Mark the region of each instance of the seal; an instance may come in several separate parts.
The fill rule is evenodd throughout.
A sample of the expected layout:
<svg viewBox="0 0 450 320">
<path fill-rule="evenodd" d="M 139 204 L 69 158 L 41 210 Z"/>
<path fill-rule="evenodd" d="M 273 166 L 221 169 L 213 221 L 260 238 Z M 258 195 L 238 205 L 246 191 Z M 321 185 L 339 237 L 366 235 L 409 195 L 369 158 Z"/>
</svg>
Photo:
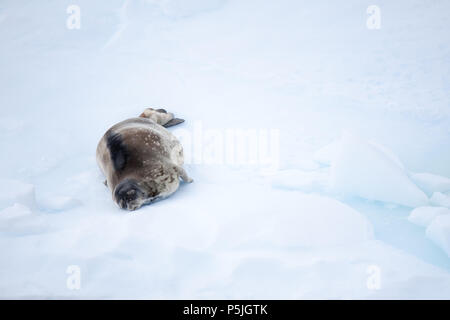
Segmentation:
<svg viewBox="0 0 450 320">
<path fill-rule="evenodd" d="M 184 181 L 189 183 L 193 181 L 183 168 L 183 149 L 181 144 L 175 136 L 165 128 L 184 122 L 183 119 L 174 118 L 173 114 L 161 109 L 147 108 L 139 117 L 127 119 L 111 127 L 103 136 L 97 146 L 96 155 L 97 162 L 106 179 L 105 183 L 112 193 L 113 200 L 121 209 L 135 210 L 146 204 L 168 197 L 178 189 L 180 182 L 180 177 Z"/>
</svg>

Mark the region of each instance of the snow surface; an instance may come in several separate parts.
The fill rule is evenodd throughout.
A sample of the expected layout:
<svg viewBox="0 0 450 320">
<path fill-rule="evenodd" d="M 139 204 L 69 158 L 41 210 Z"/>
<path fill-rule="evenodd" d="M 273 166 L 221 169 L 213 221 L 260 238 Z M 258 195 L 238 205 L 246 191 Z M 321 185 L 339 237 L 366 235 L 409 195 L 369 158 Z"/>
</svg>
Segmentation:
<svg viewBox="0 0 450 320">
<path fill-rule="evenodd" d="M 450 83 L 449 2 L 416 0 L 378 1 L 381 12 L 381 30 L 369 30 L 366 25 L 368 2 L 353 0 L 337 2 L 323 1 L 190 0 L 94 1 L 87 0 L 34 2 L 7 0 L 0 2 L 0 108 L 0 298 L 388 298 L 450 298 L 450 214 L 435 214 L 423 207 L 449 207 L 450 147 Z M 145 106 L 164 107 L 187 121 L 172 131 L 182 139 L 187 157 L 187 170 L 196 182 L 182 185 L 173 196 L 129 214 L 115 206 L 95 162 L 95 145 L 110 125 L 139 114 Z M 229 150 L 221 153 L 225 132 L 236 129 L 279 133 L 278 144 L 271 145 L 272 157 L 261 157 L 262 145 L 257 148 L 259 157 L 246 164 L 228 162 Z M 68 5 L 81 7 L 81 29 L 67 29 Z M 73 290 L 67 285 L 73 265 L 79 267 L 81 288 Z M 242 148 L 250 152 L 254 144 Z"/>
<path fill-rule="evenodd" d="M 0 179 L 0 185 L 2 185 L 2 191 L 0 194 L 0 209 L 7 207 L 16 203 L 20 203 L 31 207 L 35 207 L 35 190 L 33 184 L 25 183 L 20 181 L 9 179 Z"/>
</svg>

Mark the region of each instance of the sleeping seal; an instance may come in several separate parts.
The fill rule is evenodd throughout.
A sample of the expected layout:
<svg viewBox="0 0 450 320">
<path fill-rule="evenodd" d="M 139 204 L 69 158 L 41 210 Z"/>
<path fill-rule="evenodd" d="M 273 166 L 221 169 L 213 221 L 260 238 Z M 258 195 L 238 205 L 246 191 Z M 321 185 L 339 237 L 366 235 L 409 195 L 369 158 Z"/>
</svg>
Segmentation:
<svg viewBox="0 0 450 320">
<path fill-rule="evenodd" d="M 135 210 L 143 205 L 168 196 L 178 189 L 180 178 L 187 182 L 193 182 L 183 168 L 183 150 L 181 144 L 174 135 L 165 128 L 181 123 L 185 120 L 174 118 L 173 113 L 168 113 L 163 109 L 146 108 L 140 116 L 123 121 L 110 128 L 104 135 L 98 144 L 96 152 L 96 158 L 99 166 L 106 178 L 106 184 L 112 192 L 113 199 L 121 209 Z"/>
</svg>

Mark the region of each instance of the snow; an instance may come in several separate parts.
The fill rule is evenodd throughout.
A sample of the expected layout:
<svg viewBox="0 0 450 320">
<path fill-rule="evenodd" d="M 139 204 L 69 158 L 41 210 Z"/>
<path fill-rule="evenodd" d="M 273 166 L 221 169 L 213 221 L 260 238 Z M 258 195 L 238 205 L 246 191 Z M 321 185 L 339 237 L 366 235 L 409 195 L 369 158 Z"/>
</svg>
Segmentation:
<svg viewBox="0 0 450 320">
<path fill-rule="evenodd" d="M 319 171 L 319 170 L 311 172 L 307 171 L 297 170 L 292 169 L 290 170 L 282 170 L 271 176 L 271 180 L 273 188 L 284 189 L 299 190 L 307 192 L 318 192 L 326 190 L 328 186 L 329 173 L 325 170 Z"/>
<path fill-rule="evenodd" d="M 31 207 L 35 206 L 35 191 L 33 185 L 16 180 L 8 179 L 0 179 L 0 209 L 7 207 L 14 204 L 22 204 Z"/>
<path fill-rule="evenodd" d="M 53 211 L 55 212 L 59 211 L 68 210 L 76 207 L 82 205 L 81 201 L 68 196 L 64 196 L 52 195 L 47 198 L 41 199 L 40 204 L 42 208 L 44 208 L 49 211 Z"/>
<path fill-rule="evenodd" d="M 173 298 L 234 299 L 239 298 L 450 299 L 449 219 L 450 135 L 450 59 L 448 1 L 431 3 L 421 0 L 377 1 L 381 11 L 381 30 L 370 30 L 366 28 L 367 4 L 354 0 L 338 3 L 329 2 L 208 0 L 76 1 L 81 13 L 81 29 L 67 29 L 67 2 L 53 1 L 41 3 L 7 0 L 0 2 L 0 106 L 0 270 L 0 298 Z M 111 125 L 139 114 L 148 106 L 162 107 L 187 121 L 172 131 L 181 138 L 186 154 L 186 169 L 195 183 L 182 185 L 171 197 L 131 213 L 119 209 L 113 202 L 95 161 L 95 150 L 98 140 Z M 256 132 L 256 143 L 229 144 L 227 132 Z M 81 287 L 73 290 L 66 285 L 72 271 L 80 268 Z"/>
<path fill-rule="evenodd" d="M 436 217 L 440 215 L 448 214 L 450 213 L 450 209 L 443 207 L 431 207 L 425 206 L 427 207 L 419 207 L 412 210 L 408 218 L 409 221 L 415 224 L 420 226 L 427 227 Z"/>
<path fill-rule="evenodd" d="M 398 204 L 410 207 L 425 206 L 428 202 L 427 196 L 410 180 L 401 163 L 389 153 L 374 144 L 349 134 L 345 134 L 340 144 L 340 148 L 334 160 L 331 165 L 331 187 L 335 192 L 347 195 L 358 196 L 367 199 Z"/>
<path fill-rule="evenodd" d="M 31 210 L 27 207 L 23 205 L 16 203 L 14 205 L 6 208 L 0 211 L 0 219 L 4 220 L 8 220 L 30 215 L 31 214 Z"/>
<path fill-rule="evenodd" d="M 183 17 L 187 17 L 196 14 L 213 10 L 218 8 L 222 6 L 225 2 L 224 0 L 211 0 L 207 1 L 203 0 L 192 0 L 188 2 L 181 0 L 174 0 L 170 1 L 149 1 L 160 6 L 164 14 L 168 16 L 178 18 Z"/>
<path fill-rule="evenodd" d="M 323 165 L 330 166 L 331 164 L 335 159 L 341 147 L 341 141 L 337 140 L 317 150 L 314 154 L 314 160 Z"/>
</svg>

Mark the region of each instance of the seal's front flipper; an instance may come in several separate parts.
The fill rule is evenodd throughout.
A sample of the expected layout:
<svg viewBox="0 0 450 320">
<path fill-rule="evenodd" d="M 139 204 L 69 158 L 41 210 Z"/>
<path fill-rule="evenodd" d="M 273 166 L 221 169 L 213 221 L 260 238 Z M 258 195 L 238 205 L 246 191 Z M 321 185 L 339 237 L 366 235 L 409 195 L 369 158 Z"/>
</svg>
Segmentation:
<svg viewBox="0 0 450 320">
<path fill-rule="evenodd" d="M 185 121 L 184 119 L 174 118 L 172 119 L 163 125 L 163 126 L 167 128 L 184 122 Z"/>
<path fill-rule="evenodd" d="M 193 179 L 189 177 L 185 170 L 180 166 L 175 166 L 175 169 L 183 181 L 188 183 L 192 183 L 193 181 Z"/>
</svg>

